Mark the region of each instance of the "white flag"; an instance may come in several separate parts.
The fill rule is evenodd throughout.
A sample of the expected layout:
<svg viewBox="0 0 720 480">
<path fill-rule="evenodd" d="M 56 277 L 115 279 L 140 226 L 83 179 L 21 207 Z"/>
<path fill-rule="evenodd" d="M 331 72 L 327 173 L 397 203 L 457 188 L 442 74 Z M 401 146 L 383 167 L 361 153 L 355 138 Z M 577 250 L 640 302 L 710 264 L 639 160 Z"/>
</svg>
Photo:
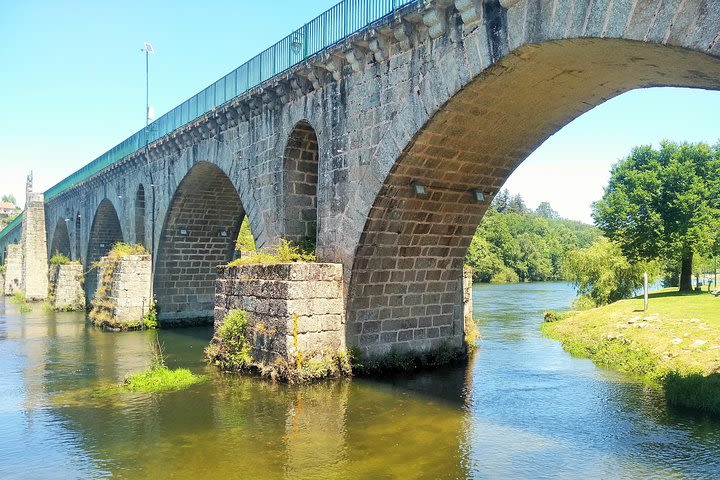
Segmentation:
<svg viewBox="0 0 720 480">
<path fill-rule="evenodd" d="M 145 42 L 145 50 L 147 53 L 152 54 L 154 53 L 154 50 L 152 46 L 149 42 Z"/>
</svg>

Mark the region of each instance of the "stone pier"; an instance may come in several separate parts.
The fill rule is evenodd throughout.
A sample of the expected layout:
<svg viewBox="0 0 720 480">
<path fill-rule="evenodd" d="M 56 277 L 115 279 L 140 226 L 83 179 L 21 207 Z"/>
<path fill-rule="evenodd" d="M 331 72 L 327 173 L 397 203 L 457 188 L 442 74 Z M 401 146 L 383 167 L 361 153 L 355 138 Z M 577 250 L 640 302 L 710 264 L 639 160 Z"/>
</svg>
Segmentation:
<svg viewBox="0 0 720 480">
<path fill-rule="evenodd" d="M 53 309 L 63 311 L 71 311 L 84 310 L 85 306 L 85 296 L 83 288 L 83 267 L 80 263 L 61 265 L 53 265 L 50 269 L 49 299 Z"/>
<path fill-rule="evenodd" d="M 18 244 L 10 244 L 7 248 L 7 255 L 5 261 L 6 269 L 5 273 L 4 288 L 5 295 L 13 295 L 22 290 L 21 286 L 22 278 L 22 247 Z"/>
<path fill-rule="evenodd" d="M 24 212 L 24 220 L 22 226 L 22 274 L 21 287 L 29 300 L 44 300 L 48 294 L 48 266 L 44 197 L 42 193 L 32 192 L 32 177 L 28 178 L 26 210 Z"/>
<path fill-rule="evenodd" d="M 121 258 L 103 257 L 98 268 L 98 286 L 92 301 L 92 309 L 89 316 L 94 325 L 111 330 L 130 330 L 140 328 L 143 324 L 143 317 L 148 312 L 150 301 L 151 275 L 151 260 L 150 255 L 128 255 Z"/>
<path fill-rule="evenodd" d="M 226 316 L 233 310 L 244 310 L 248 316 L 246 339 L 251 342 L 253 359 L 260 370 L 282 364 L 281 370 L 324 361 L 337 357 L 338 353 L 344 353 L 344 311 L 342 277 L 342 265 L 317 263 L 291 263 L 272 265 L 243 265 L 235 267 L 220 267 L 216 286 L 215 325 L 216 338 Z"/>
</svg>

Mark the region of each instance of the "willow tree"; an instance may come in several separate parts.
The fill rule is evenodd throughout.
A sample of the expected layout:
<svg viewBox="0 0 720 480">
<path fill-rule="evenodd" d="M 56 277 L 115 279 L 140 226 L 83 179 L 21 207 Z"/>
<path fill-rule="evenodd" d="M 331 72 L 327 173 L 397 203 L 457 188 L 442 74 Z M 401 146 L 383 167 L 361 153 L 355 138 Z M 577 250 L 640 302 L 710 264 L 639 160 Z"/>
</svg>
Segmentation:
<svg viewBox="0 0 720 480">
<path fill-rule="evenodd" d="M 666 141 L 661 143 L 659 150 L 644 146 L 634 148 L 628 157 L 613 166 L 610 179 L 601 200 L 593 204 L 593 217 L 597 225 L 610 238 L 619 244 L 625 256 L 632 261 L 660 259 L 677 261 L 681 265 L 680 291 L 691 291 L 693 253 L 708 254 L 717 247 L 720 228 L 720 145 L 711 147 L 706 144 L 675 143 Z"/>
</svg>

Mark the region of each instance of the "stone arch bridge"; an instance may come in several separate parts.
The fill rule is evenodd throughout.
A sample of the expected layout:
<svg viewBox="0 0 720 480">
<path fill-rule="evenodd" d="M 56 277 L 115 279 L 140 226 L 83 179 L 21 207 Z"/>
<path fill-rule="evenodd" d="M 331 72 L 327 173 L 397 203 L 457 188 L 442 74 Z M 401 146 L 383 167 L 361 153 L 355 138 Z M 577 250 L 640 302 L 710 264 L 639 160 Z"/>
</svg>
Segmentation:
<svg viewBox="0 0 720 480">
<path fill-rule="evenodd" d="M 343 264 L 346 292 L 346 340 L 370 354 L 381 354 L 391 348 L 427 350 L 446 342 L 460 344 L 463 332 L 461 280 L 464 253 L 490 201 L 516 167 L 543 141 L 573 119 L 602 102 L 631 89 L 660 86 L 720 89 L 720 0 L 467 0 L 341 2 L 344 18 L 365 15 L 358 28 L 329 45 L 311 49 L 312 22 L 288 37 L 290 57 L 296 46 L 306 52 L 294 64 L 158 137 L 79 181 L 68 180 L 46 193 L 47 251 L 61 251 L 89 266 L 117 240 L 144 244 L 153 254 L 155 292 L 166 324 L 211 316 L 215 265 L 230 260 L 239 225 L 247 215 L 258 246 L 271 245 L 279 236 L 294 240 L 316 237 L 318 260 Z M 4 232 L 1 242 L 13 241 L 18 228 Z"/>
</svg>

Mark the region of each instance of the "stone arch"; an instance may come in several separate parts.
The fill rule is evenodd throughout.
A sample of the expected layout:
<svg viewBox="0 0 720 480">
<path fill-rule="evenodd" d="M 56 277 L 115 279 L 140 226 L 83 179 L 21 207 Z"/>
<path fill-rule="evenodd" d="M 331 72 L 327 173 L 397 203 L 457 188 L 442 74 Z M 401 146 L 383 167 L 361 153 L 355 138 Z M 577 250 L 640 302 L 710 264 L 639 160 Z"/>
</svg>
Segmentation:
<svg viewBox="0 0 720 480">
<path fill-rule="evenodd" d="M 655 86 L 674 86 L 720 89 L 720 61 L 713 56 L 687 49 L 620 39 L 575 38 L 522 46 L 471 78 L 464 84 L 439 85 L 444 79 L 430 78 L 418 88 L 378 148 L 372 167 L 373 175 L 361 195 L 373 197 L 366 205 L 368 211 L 352 261 L 347 312 L 348 344 L 361 346 L 367 354 L 383 354 L 391 348 L 425 350 L 439 347 L 443 343 L 460 346 L 463 336 L 461 283 L 463 259 L 474 232 L 492 198 L 515 168 L 541 143 L 573 119 L 610 98 L 633 89 Z M 417 195 L 411 187 L 412 181 L 426 185 L 427 195 Z M 486 196 L 478 203 L 472 193 L 476 189 Z M 427 90 L 448 92 L 431 99 Z M 436 70 L 426 76 L 440 75 Z"/>
<path fill-rule="evenodd" d="M 59 253 L 71 259 L 72 257 L 70 237 L 68 229 L 68 224 L 71 219 L 60 218 L 55 227 L 49 252 L 49 257 L 52 257 L 54 254 Z"/>
<path fill-rule="evenodd" d="M 95 213 L 91 227 L 86 256 L 85 270 L 86 270 L 85 280 L 86 296 L 88 300 L 93 298 L 97 285 L 97 269 L 91 269 L 92 264 L 96 262 L 108 253 L 116 242 L 124 242 L 124 236 L 117 212 L 111 201 L 106 198 L 100 202 Z"/>
<path fill-rule="evenodd" d="M 315 244 L 319 230 L 317 210 L 317 198 L 319 153 L 317 133 L 308 121 L 303 120 L 296 124 L 290 134 L 284 150 L 283 159 L 284 200 L 283 205 L 284 234 L 287 239 L 297 243 L 308 242 Z"/>
<path fill-rule="evenodd" d="M 146 208 L 145 191 L 143 184 L 140 184 L 135 195 L 134 210 L 135 238 L 135 243 L 143 245 L 146 245 L 145 224 L 145 212 Z"/>
<path fill-rule="evenodd" d="M 226 174 L 216 165 L 206 162 L 199 162 L 192 167 L 177 187 L 164 220 L 155 266 L 154 289 L 160 313 L 160 320 L 163 325 L 205 323 L 212 319 L 214 308 L 214 296 L 217 265 L 226 263 L 233 258 L 236 238 L 245 212 L 236 189 Z"/>
</svg>

